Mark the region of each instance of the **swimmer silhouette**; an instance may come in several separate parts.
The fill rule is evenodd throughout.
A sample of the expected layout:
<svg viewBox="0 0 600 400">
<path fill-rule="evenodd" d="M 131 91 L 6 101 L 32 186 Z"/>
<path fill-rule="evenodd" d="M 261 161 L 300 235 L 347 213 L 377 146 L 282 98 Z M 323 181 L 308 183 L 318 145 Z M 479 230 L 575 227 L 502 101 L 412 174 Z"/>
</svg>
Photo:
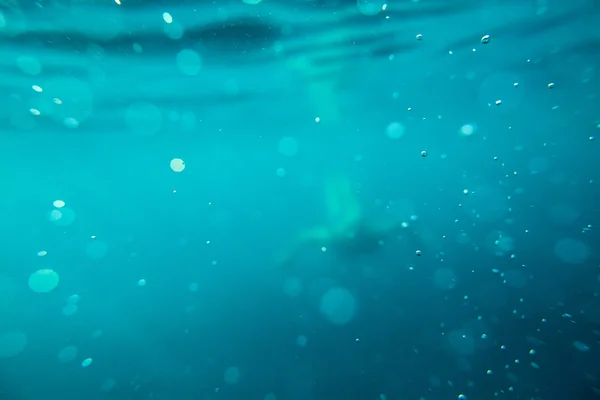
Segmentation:
<svg viewBox="0 0 600 400">
<path fill-rule="evenodd" d="M 302 230 L 292 243 L 277 254 L 275 261 L 277 265 L 284 266 L 290 265 L 301 251 L 311 248 L 316 249 L 325 248 L 336 256 L 344 258 L 353 258 L 376 253 L 381 247 L 381 242 L 386 240 L 395 235 L 399 234 L 402 229 L 401 221 L 390 219 L 377 221 L 366 217 L 349 179 L 344 176 L 336 175 L 327 177 L 325 184 L 325 195 L 326 223 Z"/>
</svg>

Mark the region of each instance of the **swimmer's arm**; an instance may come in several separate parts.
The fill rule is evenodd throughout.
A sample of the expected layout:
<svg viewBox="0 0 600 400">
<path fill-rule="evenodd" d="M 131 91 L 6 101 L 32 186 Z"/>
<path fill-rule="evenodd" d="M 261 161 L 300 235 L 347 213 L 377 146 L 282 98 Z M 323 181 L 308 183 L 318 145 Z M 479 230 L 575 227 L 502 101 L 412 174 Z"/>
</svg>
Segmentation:
<svg viewBox="0 0 600 400">
<path fill-rule="evenodd" d="M 331 241 L 331 231 L 327 228 L 323 226 L 318 226 L 310 229 L 306 229 L 300 232 L 300 233 L 296 240 L 286 247 L 281 250 L 275 257 L 275 264 L 278 266 L 288 266 L 303 248 L 313 245 L 319 245 L 323 246 Z"/>
</svg>

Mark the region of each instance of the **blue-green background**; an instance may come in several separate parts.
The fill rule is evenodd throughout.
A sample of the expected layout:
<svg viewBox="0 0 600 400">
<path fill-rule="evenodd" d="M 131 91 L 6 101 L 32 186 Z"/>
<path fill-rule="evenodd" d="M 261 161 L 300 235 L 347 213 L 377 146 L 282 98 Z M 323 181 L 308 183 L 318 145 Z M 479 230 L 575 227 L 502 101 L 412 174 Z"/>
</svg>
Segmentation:
<svg viewBox="0 0 600 400">
<path fill-rule="evenodd" d="M 392 1 L 376 15 L 364 15 L 364 3 L 382 9 L 377 1 L 274 1 L 171 2 L 123 0 L 120 6 L 112 2 L 0 2 L 0 398 L 8 400 L 95 399 L 351 400 L 486 399 L 591 399 L 600 397 L 599 339 L 600 335 L 599 219 L 599 121 L 600 3 L 596 0 L 555 1 Z M 367 215 L 409 222 L 410 239 L 388 238 L 378 253 L 348 259 L 304 247 L 287 269 L 275 265 L 274 256 L 301 232 L 328 217 L 324 191 L 329 172 L 348 177 Z M 322 311 L 324 293 L 335 287 L 347 290 L 355 301 L 354 315 L 346 324 L 334 324 Z M 52 269 L 60 275 L 59 285 L 50 293 L 35 293 L 27 284 L 38 269 Z M 176 61 L 178 52 L 193 49 L 202 59 L 198 72 L 186 75 Z M 50 220 L 55 200 L 63 200 L 76 218 L 68 224 Z M 280 140 L 294 137 L 299 149 L 292 157 L 281 153 Z M 392 140 L 385 129 L 395 121 L 405 126 L 403 137 Z M 63 309 L 72 295 L 80 295 L 76 314 L 66 316 Z M 76 346 L 78 354 L 66 363 L 58 357 L 65 346 Z M 177 174 L 169 166 L 174 157 L 185 161 L 185 170 Z M 465 123 L 476 128 L 471 136 L 459 134 Z M 15 352 L 14 335 L 28 340 Z M 496 240 L 515 245 L 501 252 Z M 231 367 L 240 373 L 235 383 L 230 380 Z M 94 251 L 97 241 L 106 245 L 105 252 Z M 440 283 L 440 274 L 450 271 L 454 275 Z M 175 22 L 165 23 L 165 11 Z"/>
</svg>

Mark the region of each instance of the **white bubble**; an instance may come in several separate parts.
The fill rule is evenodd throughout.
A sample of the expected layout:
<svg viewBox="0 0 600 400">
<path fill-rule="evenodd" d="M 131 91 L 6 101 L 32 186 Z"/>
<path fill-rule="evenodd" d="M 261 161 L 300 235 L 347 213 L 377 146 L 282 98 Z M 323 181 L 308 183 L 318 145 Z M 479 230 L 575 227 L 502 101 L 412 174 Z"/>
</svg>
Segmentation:
<svg viewBox="0 0 600 400">
<path fill-rule="evenodd" d="M 161 16 L 163 16 L 163 20 L 168 24 L 172 23 L 173 19 L 170 13 L 166 12 Z"/>
<path fill-rule="evenodd" d="M 434 282 L 437 287 L 443 289 L 451 289 L 455 287 L 456 283 L 456 277 L 453 271 L 449 268 L 440 268 L 435 271 L 434 277 Z"/>
<path fill-rule="evenodd" d="M 351 321 L 355 315 L 356 309 L 356 302 L 354 297 L 351 292 L 344 288 L 340 287 L 336 287 L 329 289 L 321 298 L 320 311 L 331 323 L 338 325 L 344 325 Z"/>
<path fill-rule="evenodd" d="M 43 250 L 41 251 L 40 251 L 36 254 L 40 257 L 44 257 L 43 256 L 47 255 L 47 251 Z"/>
<path fill-rule="evenodd" d="M 185 168 L 185 164 L 183 160 L 179 158 L 175 158 L 170 161 L 170 168 L 175 172 L 182 172 Z"/>
<path fill-rule="evenodd" d="M 15 356 L 22 352 L 25 348 L 27 344 L 27 337 L 22 332 L 16 331 L 3 332 L 5 333 L 0 334 L 0 358 L 7 358 Z"/>
<path fill-rule="evenodd" d="M 29 280 L 29 286 L 32 291 L 39 293 L 44 293 L 49 292 L 55 289 L 59 282 L 59 275 L 54 271 L 50 269 L 40 269 L 30 275 Z"/>
<path fill-rule="evenodd" d="M 163 119 L 160 109 L 151 103 L 141 101 L 132 104 L 126 109 L 125 116 L 125 121 L 130 131 L 136 135 L 143 136 L 150 136 L 156 134 L 160 129 L 162 125 Z"/>
<path fill-rule="evenodd" d="M 293 156 L 297 154 L 299 148 L 298 143 L 296 139 L 292 137 L 285 137 L 281 138 L 278 145 L 278 149 L 280 153 L 286 156 Z"/>
<path fill-rule="evenodd" d="M 487 107 L 488 104 L 493 104 L 495 100 L 502 99 L 502 107 L 493 107 L 490 111 L 498 112 L 502 113 L 507 112 L 516 108 L 524 102 L 526 91 L 522 90 L 515 90 L 513 83 L 520 81 L 519 76 L 509 72 L 494 72 L 486 75 L 481 84 L 479 90 L 478 102 Z"/>
<path fill-rule="evenodd" d="M 476 126 L 472 124 L 466 124 L 460 127 L 459 134 L 462 136 L 469 136 L 475 133 L 476 129 Z"/>
<path fill-rule="evenodd" d="M 283 287 L 284 293 L 291 297 L 295 297 L 301 294 L 303 290 L 303 286 L 302 281 L 298 278 L 294 277 L 290 277 L 285 280 Z"/>
<path fill-rule="evenodd" d="M 189 49 L 185 49 L 180 51 L 177 55 L 176 59 L 177 65 L 181 72 L 187 75 L 197 75 L 200 71 L 202 67 L 202 61 L 200 55 L 196 51 Z"/>
<path fill-rule="evenodd" d="M 62 200 L 56 200 L 53 202 L 53 206 L 58 209 L 63 207 L 65 206 L 65 202 Z"/>
<path fill-rule="evenodd" d="M 87 244 L 85 252 L 87 256 L 93 259 L 97 260 L 102 258 L 106 255 L 108 248 L 107 244 L 97 239 L 93 239 L 90 243 Z"/>
<path fill-rule="evenodd" d="M 230 367 L 225 370 L 224 375 L 224 381 L 228 384 L 237 384 L 240 378 L 240 372 L 239 368 L 235 367 Z"/>
<path fill-rule="evenodd" d="M 70 362 L 74 359 L 76 358 L 78 351 L 77 347 L 73 346 L 66 346 L 60 350 L 58 354 L 58 358 L 59 362 L 66 363 Z"/>
<path fill-rule="evenodd" d="M 575 265 L 584 263 L 590 257 L 590 252 L 587 246 L 581 241 L 576 239 L 569 238 L 565 238 L 560 240 L 555 244 L 554 249 L 554 254 L 561 260 L 566 263 Z"/>
<path fill-rule="evenodd" d="M 138 282 L 138 286 L 140 286 L 141 287 L 146 285 L 146 280 L 144 279 L 140 279 Z"/>
<path fill-rule="evenodd" d="M 391 139 L 397 139 L 401 138 L 404 134 L 405 130 L 404 126 L 401 123 L 397 122 L 392 122 L 387 126 L 386 131 L 386 135 Z"/>
<path fill-rule="evenodd" d="M 81 364 L 82 367 L 88 367 L 92 362 L 92 358 L 87 358 L 83 360 Z"/>
</svg>

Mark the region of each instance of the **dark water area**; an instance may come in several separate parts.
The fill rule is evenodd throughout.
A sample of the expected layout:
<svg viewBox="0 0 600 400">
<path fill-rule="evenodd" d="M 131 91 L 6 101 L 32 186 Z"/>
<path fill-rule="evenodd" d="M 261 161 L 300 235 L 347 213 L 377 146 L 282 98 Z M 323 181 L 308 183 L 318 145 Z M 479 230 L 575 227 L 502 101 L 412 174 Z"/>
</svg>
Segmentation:
<svg viewBox="0 0 600 400">
<path fill-rule="evenodd" d="M 289 0 L 160 1 L 156 0 L 65 0 L 29 2 L 0 1 L 0 400 L 160 399 L 167 400 L 510 400 L 600 399 L 600 184 L 600 3 L 596 0 L 449 1 L 433 0 Z"/>
</svg>

